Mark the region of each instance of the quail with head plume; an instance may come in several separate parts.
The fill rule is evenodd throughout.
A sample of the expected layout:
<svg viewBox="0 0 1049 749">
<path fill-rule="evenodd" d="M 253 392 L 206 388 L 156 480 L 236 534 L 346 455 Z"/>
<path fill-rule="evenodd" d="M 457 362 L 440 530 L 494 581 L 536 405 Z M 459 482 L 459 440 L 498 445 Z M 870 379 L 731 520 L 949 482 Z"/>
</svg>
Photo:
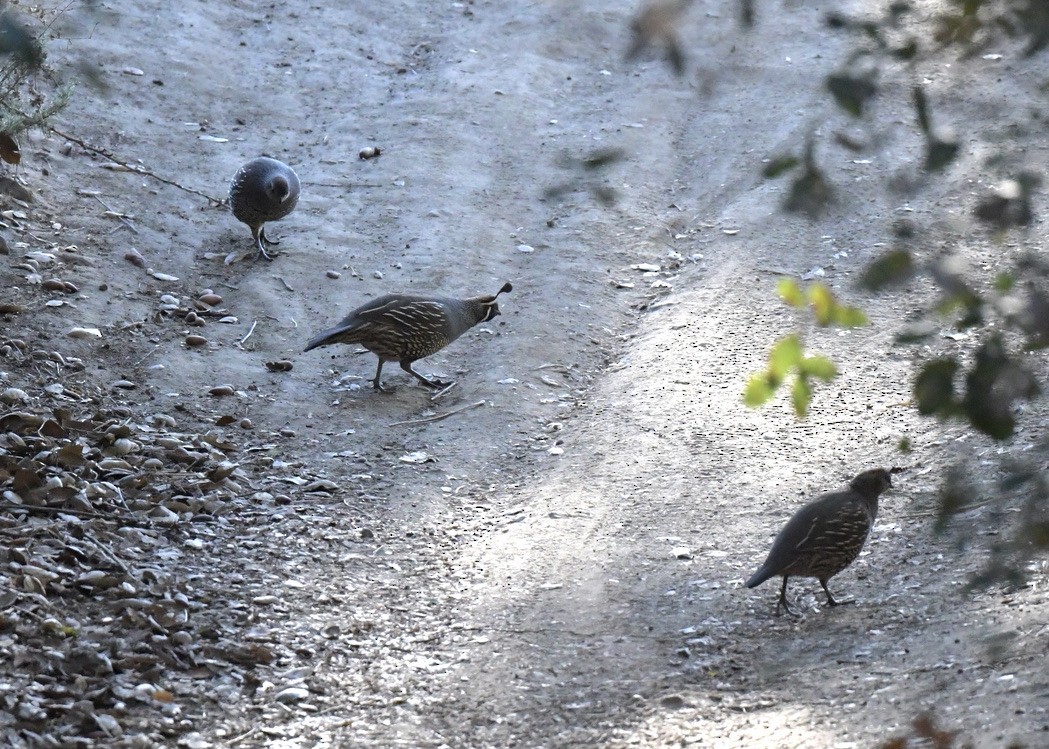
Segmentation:
<svg viewBox="0 0 1049 749">
<path fill-rule="evenodd" d="M 795 615 L 788 602 L 786 594 L 788 579 L 793 576 L 818 578 L 831 606 L 848 601 L 836 601 L 827 586 L 828 580 L 846 568 L 856 559 L 865 543 L 877 515 L 879 495 L 892 486 L 889 471 L 879 468 L 862 472 L 851 480 L 848 490 L 823 494 L 797 511 L 776 537 L 765 562 L 745 584 L 752 589 L 775 575 L 782 576 L 783 582 L 776 609 L 777 615 L 782 607 L 788 614 Z"/>
<path fill-rule="evenodd" d="M 299 198 L 300 186 L 299 179 L 292 168 L 280 161 L 266 157 L 259 157 L 248 162 L 239 169 L 231 181 L 229 191 L 229 202 L 233 215 L 250 228 L 257 251 L 256 258 L 261 257 L 272 260 L 266 249 L 266 245 L 278 243 L 266 237 L 264 227 L 265 223 L 279 220 L 287 216 L 295 207 Z M 236 255 L 231 254 L 226 261 L 228 265 Z"/>
<path fill-rule="evenodd" d="M 402 369 L 434 389 L 443 388 L 447 383 L 426 378 L 412 368 L 413 363 L 442 349 L 475 325 L 488 321 L 501 314 L 496 301 L 499 294 L 512 291 L 512 285 L 506 282 L 496 294 L 462 299 L 391 294 L 380 297 L 354 310 L 336 326 L 321 332 L 309 340 L 304 351 L 337 343 L 358 343 L 377 355 L 379 360 L 373 383 L 374 389 L 383 390 L 380 379 L 384 361 L 397 361 Z"/>
</svg>

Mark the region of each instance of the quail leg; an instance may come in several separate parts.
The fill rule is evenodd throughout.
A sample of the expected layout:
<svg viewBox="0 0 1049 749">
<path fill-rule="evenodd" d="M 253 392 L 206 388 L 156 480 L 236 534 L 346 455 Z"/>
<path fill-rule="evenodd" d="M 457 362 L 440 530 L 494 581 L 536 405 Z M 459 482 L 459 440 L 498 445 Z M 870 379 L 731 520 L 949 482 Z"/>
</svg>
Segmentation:
<svg viewBox="0 0 1049 749">
<path fill-rule="evenodd" d="M 786 594 L 788 578 L 788 576 L 784 575 L 780 596 L 777 603 L 776 611 L 776 615 L 779 616 L 781 607 L 785 610 L 787 614 L 793 617 L 801 616 L 797 612 L 790 607 Z"/>
<path fill-rule="evenodd" d="M 821 579 L 820 582 L 823 589 L 827 596 L 828 601 L 828 605 L 833 606 L 849 604 L 856 602 L 852 599 L 844 600 L 838 600 L 833 597 L 827 585 L 826 580 Z"/>
<path fill-rule="evenodd" d="M 257 249 L 256 260 L 257 260 L 261 257 L 271 262 L 273 259 L 267 252 L 265 248 L 265 244 L 272 244 L 274 243 L 266 239 L 264 232 L 264 228 L 260 226 L 252 231 L 253 237 Z"/>
<path fill-rule="evenodd" d="M 380 378 L 384 361 L 380 356 L 375 376 L 372 382 L 374 389 L 381 392 L 389 392 L 389 390 L 381 385 Z"/>
<path fill-rule="evenodd" d="M 420 374 L 412 368 L 412 361 L 401 361 L 400 365 L 403 370 L 411 374 L 428 386 L 434 389 L 440 389 L 450 384 L 435 378 L 431 380 Z"/>
<path fill-rule="evenodd" d="M 278 245 L 280 244 L 279 240 L 271 239 L 265 235 L 264 226 L 260 228 L 260 237 L 263 243 L 268 246 L 271 245 Z"/>
</svg>

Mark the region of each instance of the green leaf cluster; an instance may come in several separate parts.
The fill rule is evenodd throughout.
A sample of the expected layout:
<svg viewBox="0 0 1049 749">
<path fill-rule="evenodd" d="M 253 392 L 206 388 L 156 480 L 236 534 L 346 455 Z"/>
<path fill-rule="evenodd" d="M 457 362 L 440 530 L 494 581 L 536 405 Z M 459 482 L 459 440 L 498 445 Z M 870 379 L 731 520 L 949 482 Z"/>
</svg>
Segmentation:
<svg viewBox="0 0 1049 749">
<path fill-rule="evenodd" d="M 805 356 L 802 341 L 798 335 L 790 334 L 780 339 L 770 350 L 767 369 L 751 375 L 744 392 L 744 402 L 749 407 L 756 408 L 770 400 L 781 385 L 793 376 L 791 388 L 791 400 L 796 414 L 800 419 L 807 415 L 812 395 L 811 379 L 815 378 L 828 382 L 837 375 L 837 368 L 829 358 L 821 355 Z"/>
<path fill-rule="evenodd" d="M 790 306 L 799 308 L 810 305 L 819 325 L 825 327 L 833 324 L 843 327 L 858 327 L 868 324 L 869 320 L 863 311 L 858 308 L 841 304 L 830 289 L 825 284 L 817 282 L 810 284 L 805 290 L 793 279 L 786 278 L 780 281 L 777 286 L 778 295 Z"/>
</svg>

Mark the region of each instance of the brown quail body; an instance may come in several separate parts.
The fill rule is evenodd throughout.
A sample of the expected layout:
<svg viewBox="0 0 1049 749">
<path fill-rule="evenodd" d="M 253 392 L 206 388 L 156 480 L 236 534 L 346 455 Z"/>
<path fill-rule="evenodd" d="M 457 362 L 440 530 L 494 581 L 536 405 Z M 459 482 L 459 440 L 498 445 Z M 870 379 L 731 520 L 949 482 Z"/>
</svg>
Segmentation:
<svg viewBox="0 0 1049 749">
<path fill-rule="evenodd" d="M 824 494 L 798 510 L 776 537 L 765 563 L 746 583 L 747 588 L 754 588 L 775 575 L 782 576 L 783 582 L 776 609 L 777 615 L 781 607 L 794 616 L 786 596 L 788 578 L 793 576 L 818 578 L 831 606 L 846 602 L 835 600 L 827 586 L 828 580 L 849 566 L 858 556 L 866 541 L 877 515 L 879 495 L 892 486 L 889 471 L 880 468 L 865 471 L 854 478 L 847 490 Z"/>
<path fill-rule="evenodd" d="M 299 198 L 300 186 L 299 179 L 292 168 L 280 161 L 266 157 L 259 157 L 248 162 L 240 168 L 231 181 L 229 192 L 229 202 L 233 215 L 250 228 L 257 251 L 256 258 L 261 257 L 272 260 L 266 249 L 266 244 L 278 244 L 275 240 L 268 239 L 265 234 L 264 223 L 280 220 L 287 216 L 295 207 Z M 226 261 L 228 265 L 235 256 L 231 254 Z"/>
<path fill-rule="evenodd" d="M 304 351 L 337 343 L 358 343 L 377 355 L 379 360 L 373 383 L 376 390 L 383 390 L 380 379 L 383 364 L 387 361 L 398 361 L 401 368 L 435 390 L 448 384 L 427 378 L 413 370 L 412 363 L 442 349 L 478 323 L 489 321 L 501 313 L 496 302 L 497 295 L 512 291 L 512 285 L 506 282 L 497 294 L 462 299 L 394 294 L 382 296 L 354 310 L 336 326 L 321 332 L 309 340 Z"/>
</svg>

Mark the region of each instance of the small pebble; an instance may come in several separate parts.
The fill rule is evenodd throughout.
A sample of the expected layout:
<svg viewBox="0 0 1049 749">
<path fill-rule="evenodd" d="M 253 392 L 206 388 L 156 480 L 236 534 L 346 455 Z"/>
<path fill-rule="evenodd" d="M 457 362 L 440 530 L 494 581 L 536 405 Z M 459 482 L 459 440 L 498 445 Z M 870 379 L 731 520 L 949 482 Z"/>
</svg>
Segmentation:
<svg viewBox="0 0 1049 749">
<path fill-rule="evenodd" d="M 333 270 L 326 271 L 326 276 L 331 279 L 337 279 L 341 278 L 341 273 L 337 271 Z"/>
</svg>

